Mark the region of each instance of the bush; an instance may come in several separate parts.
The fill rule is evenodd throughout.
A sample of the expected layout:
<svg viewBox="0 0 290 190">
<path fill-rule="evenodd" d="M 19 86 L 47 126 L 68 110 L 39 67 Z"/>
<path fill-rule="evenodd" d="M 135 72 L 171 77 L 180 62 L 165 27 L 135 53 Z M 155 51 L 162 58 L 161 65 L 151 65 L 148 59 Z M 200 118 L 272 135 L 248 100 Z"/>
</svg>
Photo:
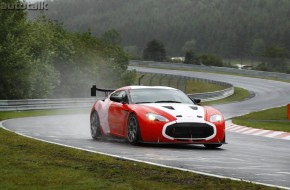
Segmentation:
<svg viewBox="0 0 290 190">
<path fill-rule="evenodd" d="M 188 50 L 190 51 L 186 51 L 185 56 L 185 58 L 184 63 L 187 64 L 199 64 L 199 61 L 197 57 L 196 56 L 195 52 L 192 50 Z"/>
<path fill-rule="evenodd" d="M 198 57 L 199 63 L 204 65 L 211 66 L 217 66 L 221 67 L 223 66 L 223 62 L 222 59 L 213 55 L 208 54 L 204 54 L 202 55 L 201 55 Z"/>
</svg>

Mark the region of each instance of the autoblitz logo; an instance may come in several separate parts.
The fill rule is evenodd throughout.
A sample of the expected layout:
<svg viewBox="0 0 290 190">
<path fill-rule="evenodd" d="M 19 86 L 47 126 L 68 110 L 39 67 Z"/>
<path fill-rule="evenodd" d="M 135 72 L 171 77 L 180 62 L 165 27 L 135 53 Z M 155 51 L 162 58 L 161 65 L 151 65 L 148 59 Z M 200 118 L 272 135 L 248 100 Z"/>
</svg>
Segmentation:
<svg viewBox="0 0 290 190">
<path fill-rule="evenodd" d="M 46 2 L 28 3 L 30 2 L 16 3 L 3 3 L 3 1 L 0 5 L 0 9 L 3 10 L 48 10 L 48 3 Z"/>
</svg>

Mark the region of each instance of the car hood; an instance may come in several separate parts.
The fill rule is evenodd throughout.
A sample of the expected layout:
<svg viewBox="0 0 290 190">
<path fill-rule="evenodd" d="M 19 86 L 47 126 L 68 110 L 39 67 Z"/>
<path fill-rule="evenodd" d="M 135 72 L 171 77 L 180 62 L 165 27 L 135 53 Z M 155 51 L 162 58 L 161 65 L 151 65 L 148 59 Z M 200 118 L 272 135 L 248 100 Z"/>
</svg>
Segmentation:
<svg viewBox="0 0 290 190">
<path fill-rule="evenodd" d="M 205 111 L 203 107 L 191 104 L 170 103 L 151 103 L 149 104 L 142 104 L 144 105 L 162 110 L 162 111 L 166 112 L 176 118 L 176 122 L 180 123 L 185 122 L 195 122 L 204 123 L 205 121 L 204 116 L 205 118 Z"/>
</svg>

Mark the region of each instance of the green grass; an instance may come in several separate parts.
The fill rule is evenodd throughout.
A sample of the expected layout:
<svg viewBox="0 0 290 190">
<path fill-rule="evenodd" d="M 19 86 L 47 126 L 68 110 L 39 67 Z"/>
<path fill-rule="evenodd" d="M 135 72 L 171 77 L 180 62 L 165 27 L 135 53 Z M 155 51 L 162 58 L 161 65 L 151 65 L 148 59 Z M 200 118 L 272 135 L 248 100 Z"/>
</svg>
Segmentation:
<svg viewBox="0 0 290 190">
<path fill-rule="evenodd" d="M 284 107 L 280 107 L 266 110 L 258 112 L 251 113 L 244 116 L 236 117 L 232 119 L 233 123 L 240 125 L 256 128 L 271 130 L 280 131 L 290 132 L 290 122 L 286 122 L 287 120 L 287 106 L 282 106 Z M 269 121 L 266 120 L 271 120 Z"/>
<path fill-rule="evenodd" d="M 54 115 L 72 114 L 83 113 L 88 113 L 91 111 L 88 109 L 82 109 L 78 108 L 80 109 L 61 109 L 45 110 L 41 110 L 23 111 L 16 111 L 0 112 L 0 121 L 3 120 L 15 118 L 35 116 L 39 116 Z"/>
<path fill-rule="evenodd" d="M 26 138 L 0 128 L 0 189 L 75 189 L 112 189 L 116 190 L 123 189 L 256 189 L 274 189 L 268 187 L 240 181 L 210 177 L 193 173 L 170 169 L 129 161 L 122 160 L 88 152 L 46 143 Z M 25 112 L 0 112 L 0 117 L 3 119 L 28 116 L 56 114 L 55 111 L 27 111 Z M 65 113 L 61 112 L 60 114 L 67 114 Z M 79 113 L 78 111 L 72 113 Z"/>
<path fill-rule="evenodd" d="M 220 86 L 218 85 L 205 82 L 194 81 L 188 80 L 187 83 L 187 92 L 188 94 L 197 93 L 211 92 L 223 90 L 227 87 L 223 86 Z"/>
<path fill-rule="evenodd" d="M 226 98 L 218 100 L 210 101 L 206 102 L 202 102 L 201 105 L 210 105 L 223 104 L 235 102 L 242 101 L 248 98 L 249 98 L 250 94 L 249 91 L 246 90 L 242 88 L 236 87 L 234 88 L 235 93 L 232 95 Z"/>
</svg>

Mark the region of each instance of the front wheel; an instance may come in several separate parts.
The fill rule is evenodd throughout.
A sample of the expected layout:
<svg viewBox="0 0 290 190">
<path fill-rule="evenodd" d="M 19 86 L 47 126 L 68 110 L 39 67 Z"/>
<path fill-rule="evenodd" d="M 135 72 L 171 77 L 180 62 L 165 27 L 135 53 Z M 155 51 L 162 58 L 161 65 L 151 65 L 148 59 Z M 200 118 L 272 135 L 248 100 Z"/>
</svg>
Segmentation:
<svg viewBox="0 0 290 190">
<path fill-rule="evenodd" d="M 96 111 L 91 114 L 90 123 L 91 134 L 92 138 L 96 140 L 100 138 L 102 135 L 100 127 L 100 120 L 97 112 Z"/>
<path fill-rule="evenodd" d="M 131 114 L 128 118 L 127 127 L 127 138 L 130 144 L 134 145 L 138 144 L 139 139 L 140 135 L 139 124 L 137 116 L 135 114 Z"/>
<path fill-rule="evenodd" d="M 204 144 L 205 147 L 209 149 L 214 149 L 218 148 L 222 146 L 222 144 Z"/>
</svg>

